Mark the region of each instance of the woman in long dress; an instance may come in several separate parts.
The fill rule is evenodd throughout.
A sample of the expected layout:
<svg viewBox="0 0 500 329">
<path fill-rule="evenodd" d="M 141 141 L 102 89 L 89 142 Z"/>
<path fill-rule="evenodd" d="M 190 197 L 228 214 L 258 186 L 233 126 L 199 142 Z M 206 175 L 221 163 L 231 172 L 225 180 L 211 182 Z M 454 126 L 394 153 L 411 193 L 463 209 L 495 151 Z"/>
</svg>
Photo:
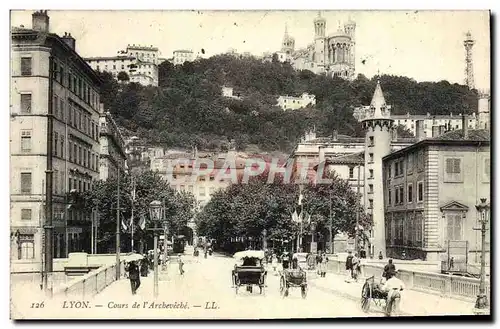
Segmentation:
<svg viewBox="0 0 500 329">
<path fill-rule="evenodd" d="M 274 253 L 273 253 L 271 261 L 271 263 L 273 270 L 273 272 L 276 276 L 276 270 L 278 266 L 278 258 L 276 254 Z"/>
</svg>

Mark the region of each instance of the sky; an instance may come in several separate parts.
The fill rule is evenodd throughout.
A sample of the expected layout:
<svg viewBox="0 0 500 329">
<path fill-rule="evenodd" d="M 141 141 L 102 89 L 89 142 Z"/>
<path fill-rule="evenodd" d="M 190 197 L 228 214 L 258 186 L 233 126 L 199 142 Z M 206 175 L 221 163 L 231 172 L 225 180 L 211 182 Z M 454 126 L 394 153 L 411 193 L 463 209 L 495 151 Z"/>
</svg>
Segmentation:
<svg viewBox="0 0 500 329">
<path fill-rule="evenodd" d="M 316 11 L 138 11 L 59 11 L 49 11 L 50 21 L 50 31 L 61 35 L 68 31 L 75 37 L 77 50 L 82 57 L 103 56 L 112 56 L 125 49 L 128 44 L 153 45 L 159 48 L 161 57 L 170 58 L 175 49 L 190 49 L 197 53 L 204 49 L 206 57 L 234 48 L 239 52 L 250 52 L 256 55 L 279 50 L 286 24 L 290 35 L 294 37 L 296 48 L 302 48 L 313 41 L 314 33 L 313 19 L 319 15 Z M 446 80 L 463 84 L 465 76 L 465 53 L 463 42 L 466 32 L 470 31 L 476 42 L 473 48 L 474 72 L 476 87 L 482 89 L 490 89 L 490 38 L 489 11 L 321 11 L 327 23 L 326 34 L 334 33 L 338 27 L 350 18 L 356 22 L 356 74 L 361 73 L 370 78 L 378 73 L 407 76 L 419 81 L 435 81 Z M 11 26 L 31 26 L 31 11 L 11 11 Z"/>
</svg>

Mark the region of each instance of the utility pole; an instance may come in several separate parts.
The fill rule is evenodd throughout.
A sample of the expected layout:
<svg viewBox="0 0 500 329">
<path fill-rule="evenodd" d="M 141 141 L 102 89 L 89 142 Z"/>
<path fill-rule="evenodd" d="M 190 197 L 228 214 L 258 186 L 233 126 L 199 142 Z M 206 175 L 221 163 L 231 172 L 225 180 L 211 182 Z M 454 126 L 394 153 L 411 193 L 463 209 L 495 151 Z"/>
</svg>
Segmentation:
<svg viewBox="0 0 500 329">
<path fill-rule="evenodd" d="M 53 68 L 53 58 L 51 54 L 49 57 L 49 74 L 48 97 L 47 131 L 47 157 L 46 168 L 46 192 L 45 223 L 44 227 L 45 235 L 45 266 L 44 285 L 47 293 L 51 296 L 51 288 L 47 285 L 51 282 L 48 277 L 53 270 L 53 250 L 52 246 L 53 234 L 52 210 L 53 188 L 53 181 L 52 177 L 53 171 L 53 112 L 53 77 L 54 73 Z"/>
<path fill-rule="evenodd" d="M 329 225 L 330 249 L 330 253 L 333 254 L 333 226 L 332 207 L 332 191 L 330 188 L 330 193 L 329 212 Z"/>
<path fill-rule="evenodd" d="M 117 181 L 117 198 L 116 229 L 116 280 L 118 281 L 120 278 L 120 223 L 120 172 L 120 168 L 118 168 Z"/>
<path fill-rule="evenodd" d="M 358 207 L 357 206 L 356 213 L 356 219 L 355 238 L 355 252 L 358 252 L 359 243 L 358 238 L 359 240 L 359 214 L 360 216 Z M 361 166 L 359 165 L 356 167 L 358 168 L 357 183 L 357 194 L 359 198 L 360 190 L 360 176 Z"/>
<path fill-rule="evenodd" d="M 94 220 L 95 222 L 94 218 L 95 214 L 94 213 L 94 208 L 92 208 L 91 215 L 91 254 L 94 254 Z"/>
<path fill-rule="evenodd" d="M 134 252 L 134 212 L 135 194 L 135 181 L 133 175 L 132 178 L 132 199 L 131 218 L 131 252 Z"/>
</svg>

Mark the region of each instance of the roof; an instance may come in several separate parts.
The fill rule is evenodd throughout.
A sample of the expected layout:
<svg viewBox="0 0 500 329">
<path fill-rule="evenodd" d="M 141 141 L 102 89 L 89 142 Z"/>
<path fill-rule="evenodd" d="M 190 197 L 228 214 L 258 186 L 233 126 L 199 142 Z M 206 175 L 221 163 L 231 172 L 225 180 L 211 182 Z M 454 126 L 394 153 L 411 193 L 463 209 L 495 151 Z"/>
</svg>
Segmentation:
<svg viewBox="0 0 500 329">
<path fill-rule="evenodd" d="M 117 55 L 119 56 L 102 56 L 92 57 L 82 58 L 86 61 L 105 60 L 117 60 L 126 59 L 135 60 L 136 58 L 132 56 L 121 55 L 123 56 Z"/>
<path fill-rule="evenodd" d="M 46 44 L 48 40 L 52 40 L 57 42 L 58 46 L 63 49 L 67 52 L 72 54 L 74 56 L 69 56 L 72 58 L 80 65 L 88 76 L 90 78 L 96 83 L 98 87 L 102 84 L 102 80 L 100 78 L 97 74 L 83 58 L 73 49 L 58 35 L 54 33 L 48 33 L 42 32 L 35 30 L 22 27 L 11 27 L 11 39 L 30 39 L 35 40 L 36 43 L 41 44 Z"/>
<path fill-rule="evenodd" d="M 482 145 L 489 146 L 491 138 L 489 130 L 473 129 L 469 129 L 467 140 L 463 138 L 463 129 L 458 129 L 446 133 L 434 138 L 428 138 L 392 153 L 382 158 L 384 160 L 395 158 L 412 150 L 428 145 L 454 145 L 473 146 Z"/>
<path fill-rule="evenodd" d="M 191 50 L 186 50 L 180 49 L 182 50 L 174 50 L 173 53 L 179 52 L 188 53 L 193 53 L 193 51 Z"/>
<path fill-rule="evenodd" d="M 463 129 L 456 129 L 443 134 L 432 139 L 445 141 L 452 140 L 485 141 L 490 141 L 491 137 L 489 130 L 477 129 L 471 129 L 468 131 L 468 135 L 467 139 L 464 139 Z"/>
</svg>

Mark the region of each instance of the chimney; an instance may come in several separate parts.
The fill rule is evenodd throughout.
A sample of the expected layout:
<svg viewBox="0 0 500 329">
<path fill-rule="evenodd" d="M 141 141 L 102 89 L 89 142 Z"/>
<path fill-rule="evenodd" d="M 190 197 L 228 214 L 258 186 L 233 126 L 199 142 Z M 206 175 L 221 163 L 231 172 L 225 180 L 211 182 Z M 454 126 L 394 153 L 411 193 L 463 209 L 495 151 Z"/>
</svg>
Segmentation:
<svg viewBox="0 0 500 329">
<path fill-rule="evenodd" d="M 467 115 L 463 114 L 465 115 L 462 115 L 462 122 L 463 138 L 464 140 L 468 139 L 468 122 Z"/>
<path fill-rule="evenodd" d="M 398 136 L 397 129 L 393 129 L 392 132 L 392 140 L 393 142 L 397 142 L 398 138 Z"/>
<path fill-rule="evenodd" d="M 424 122 L 424 120 L 416 120 L 416 135 L 417 141 L 421 141 L 421 140 L 425 139 Z"/>
<path fill-rule="evenodd" d="M 439 128 L 439 135 L 444 135 L 442 134 L 446 133 L 446 126 L 444 125 L 440 125 Z"/>
<path fill-rule="evenodd" d="M 338 132 L 337 130 L 333 130 L 333 132 L 332 137 L 333 141 L 337 141 L 338 139 Z"/>
<path fill-rule="evenodd" d="M 434 125 L 432 127 L 432 137 L 434 138 L 439 136 L 440 132 L 440 126 Z"/>
<path fill-rule="evenodd" d="M 48 33 L 49 31 L 49 17 L 46 10 L 41 10 L 39 11 L 35 11 L 32 15 L 32 29 L 41 32 Z"/>
<path fill-rule="evenodd" d="M 73 50 L 77 50 L 75 49 L 76 45 L 76 40 L 72 37 L 70 33 L 65 32 L 63 37 L 61 39 Z"/>
</svg>

